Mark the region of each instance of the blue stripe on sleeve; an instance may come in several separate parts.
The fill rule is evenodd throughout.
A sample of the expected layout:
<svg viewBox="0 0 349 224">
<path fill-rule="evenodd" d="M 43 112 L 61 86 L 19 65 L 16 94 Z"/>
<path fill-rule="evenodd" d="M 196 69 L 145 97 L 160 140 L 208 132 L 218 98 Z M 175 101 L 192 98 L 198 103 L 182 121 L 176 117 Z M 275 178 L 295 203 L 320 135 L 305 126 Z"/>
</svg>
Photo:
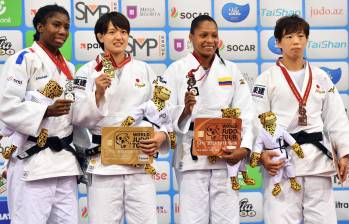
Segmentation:
<svg viewBox="0 0 349 224">
<path fill-rule="evenodd" d="M 26 53 L 30 53 L 28 51 L 25 51 L 21 52 L 18 56 L 16 60 L 16 64 L 22 64 L 23 58 L 24 60 L 24 56 Z"/>
</svg>

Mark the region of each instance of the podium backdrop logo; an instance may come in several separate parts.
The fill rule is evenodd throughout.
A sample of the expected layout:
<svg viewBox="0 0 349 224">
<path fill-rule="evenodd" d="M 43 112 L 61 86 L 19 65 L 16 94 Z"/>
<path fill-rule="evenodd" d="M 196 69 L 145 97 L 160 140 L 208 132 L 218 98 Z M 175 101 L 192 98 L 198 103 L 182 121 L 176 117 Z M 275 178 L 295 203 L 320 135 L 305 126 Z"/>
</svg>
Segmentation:
<svg viewBox="0 0 349 224">
<path fill-rule="evenodd" d="M 3 27 L 11 27 L 20 26 L 21 22 L 22 8 L 22 1 L 20 0 L 0 0 L 0 26 Z"/>
<path fill-rule="evenodd" d="M 342 72 L 341 68 L 333 69 L 332 69 L 325 67 L 319 67 L 323 70 L 329 75 L 331 79 L 334 84 L 337 84 L 341 77 L 342 73 Z"/>
<path fill-rule="evenodd" d="M 269 49 L 272 53 L 281 55 L 282 54 L 281 49 L 277 47 L 276 42 L 276 40 L 274 36 L 271 36 L 268 41 L 268 47 Z"/>
<path fill-rule="evenodd" d="M 118 9 L 118 5 L 117 1 L 113 0 L 103 1 L 105 3 L 101 4 L 102 3 L 95 1 L 97 0 L 86 0 L 84 1 L 76 1 L 74 5 L 74 10 L 75 18 L 74 16 L 75 21 L 75 25 L 79 27 L 94 27 L 95 24 L 98 18 L 102 15 L 111 11 L 117 11 Z"/>
<path fill-rule="evenodd" d="M 240 22 L 246 19 L 249 14 L 250 10 L 250 5 L 248 4 L 244 5 L 240 5 L 232 3 L 228 3 L 224 5 L 222 9 L 222 15 L 224 18 L 225 19 L 230 22 Z"/>
<path fill-rule="evenodd" d="M 130 19 L 135 19 L 137 16 L 137 6 L 127 6 L 126 9 L 127 13 L 127 17 Z"/>
</svg>

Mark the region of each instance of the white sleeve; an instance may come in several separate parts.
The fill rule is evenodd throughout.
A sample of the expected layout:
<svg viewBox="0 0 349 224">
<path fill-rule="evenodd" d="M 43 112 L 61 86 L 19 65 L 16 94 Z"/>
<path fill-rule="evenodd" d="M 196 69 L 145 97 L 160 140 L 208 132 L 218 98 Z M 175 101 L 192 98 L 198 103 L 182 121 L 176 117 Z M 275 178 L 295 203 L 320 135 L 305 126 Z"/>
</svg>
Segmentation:
<svg viewBox="0 0 349 224">
<path fill-rule="evenodd" d="M 264 148 L 264 143 L 263 139 L 261 135 L 260 134 L 257 138 L 253 148 L 252 152 L 261 153 Z"/>
<path fill-rule="evenodd" d="M 234 80 L 235 82 L 235 93 L 233 98 L 232 105 L 235 108 L 240 108 L 241 112 L 240 118 L 242 119 L 242 138 L 241 147 L 247 148 L 251 150 L 253 146 L 254 136 L 254 119 L 256 119 L 255 106 L 250 93 L 247 81 L 242 82 L 239 80 L 244 80 L 244 79 L 240 71 L 234 63 L 232 67 L 233 76 L 238 77 Z"/>
<path fill-rule="evenodd" d="M 180 73 L 181 73 L 180 69 L 177 69 L 178 65 L 173 64 L 169 66 L 169 67 L 165 72 L 164 76 L 167 82 L 167 86 L 171 91 L 171 95 L 168 103 L 168 107 L 172 122 L 173 126 L 175 132 L 183 134 L 185 134 L 188 132 L 191 120 L 190 116 L 186 117 L 181 123 L 180 125 L 178 122 L 179 118 L 183 111 L 185 107 L 184 102 L 184 96 L 181 92 L 181 88 L 179 88 L 180 82 L 177 77 L 181 77 Z M 178 98 L 183 97 L 183 100 Z"/>
<path fill-rule="evenodd" d="M 23 101 L 27 90 L 27 86 L 31 76 L 34 72 L 33 65 L 35 58 L 26 56 L 32 53 L 28 53 L 23 56 L 23 60 L 17 60 L 18 56 L 17 54 L 9 58 L 5 64 L 3 74 L 5 82 L 1 84 L 3 87 L 0 96 L 0 119 L 10 128 L 27 135 L 31 135 L 35 136 L 38 132 L 42 120 L 48 106 L 29 101 Z"/>
<path fill-rule="evenodd" d="M 285 142 L 286 142 L 291 146 L 295 144 L 296 142 L 296 141 L 287 131 L 283 129 L 282 131 Z"/>
<path fill-rule="evenodd" d="M 258 76 L 255 82 L 254 86 L 252 90 L 252 95 L 255 105 L 256 111 L 256 115 L 258 115 L 265 112 L 271 111 L 270 101 L 269 96 L 270 98 L 270 92 L 268 86 L 268 76 L 271 74 L 267 71 Z"/>
<path fill-rule="evenodd" d="M 349 154 L 349 123 L 348 118 L 345 111 L 345 107 L 338 91 L 328 76 L 324 74 L 324 78 L 327 84 L 325 88 L 326 94 L 323 104 L 322 117 L 324 125 L 324 131 L 326 131 L 330 137 L 331 142 L 338 155 L 339 158 Z"/>
<path fill-rule="evenodd" d="M 98 122 L 107 114 L 107 105 L 105 97 L 101 99 L 99 108 L 97 107 L 95 95 L 95 83 L 94 70 L 93 63 L 89 62 L 80 68 L 76 74 L 74 78 L 74 83 L 75 101 L 72 106 L 73 112 L 73 117 L 72 121 L 74 125 L 90 128 L 95 127 Z"/>
</svg>

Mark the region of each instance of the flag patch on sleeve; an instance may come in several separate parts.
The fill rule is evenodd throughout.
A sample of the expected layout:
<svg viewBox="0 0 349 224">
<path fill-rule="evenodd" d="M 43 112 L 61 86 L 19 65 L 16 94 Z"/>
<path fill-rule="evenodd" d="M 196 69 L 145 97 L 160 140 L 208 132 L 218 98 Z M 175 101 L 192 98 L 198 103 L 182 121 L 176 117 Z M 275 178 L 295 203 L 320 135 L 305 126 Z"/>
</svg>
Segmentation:
<svg viewBox="0 0 349 224">
<path fill-rule="evenodd" d="M 232 77 L 230 76 L 224 76 L 226 77 L 222 77 L 218 78 L 219 87 L 220 86 L 231 86 L 232 84 Z"/>
<path fill-rule="evenodd" d="M 256 85 L 253 87 L 252 96 L 263 98 L 265 94 L 266 90 L 266 87 L 262 85 Z"/>
</svg>

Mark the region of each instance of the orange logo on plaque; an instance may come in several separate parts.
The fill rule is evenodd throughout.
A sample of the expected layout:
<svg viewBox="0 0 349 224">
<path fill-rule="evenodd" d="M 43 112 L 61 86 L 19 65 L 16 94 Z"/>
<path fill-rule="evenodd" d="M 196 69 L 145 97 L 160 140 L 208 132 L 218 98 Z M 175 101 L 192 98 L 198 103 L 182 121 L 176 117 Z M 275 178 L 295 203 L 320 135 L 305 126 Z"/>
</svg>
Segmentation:
<svg viewBox="0 0 349 224">
<path fill-rule="evenodd" d="M 233 150 L 240 147 L 241 141 L 241 130 L 242 122 L 240 118 L 197 118 L 194 122 L 194 128 L 193 151 L 193 155 L 218 156 L 225 154 L 222 150 L 224 148 L 229 150 Z"/>
</svg>

